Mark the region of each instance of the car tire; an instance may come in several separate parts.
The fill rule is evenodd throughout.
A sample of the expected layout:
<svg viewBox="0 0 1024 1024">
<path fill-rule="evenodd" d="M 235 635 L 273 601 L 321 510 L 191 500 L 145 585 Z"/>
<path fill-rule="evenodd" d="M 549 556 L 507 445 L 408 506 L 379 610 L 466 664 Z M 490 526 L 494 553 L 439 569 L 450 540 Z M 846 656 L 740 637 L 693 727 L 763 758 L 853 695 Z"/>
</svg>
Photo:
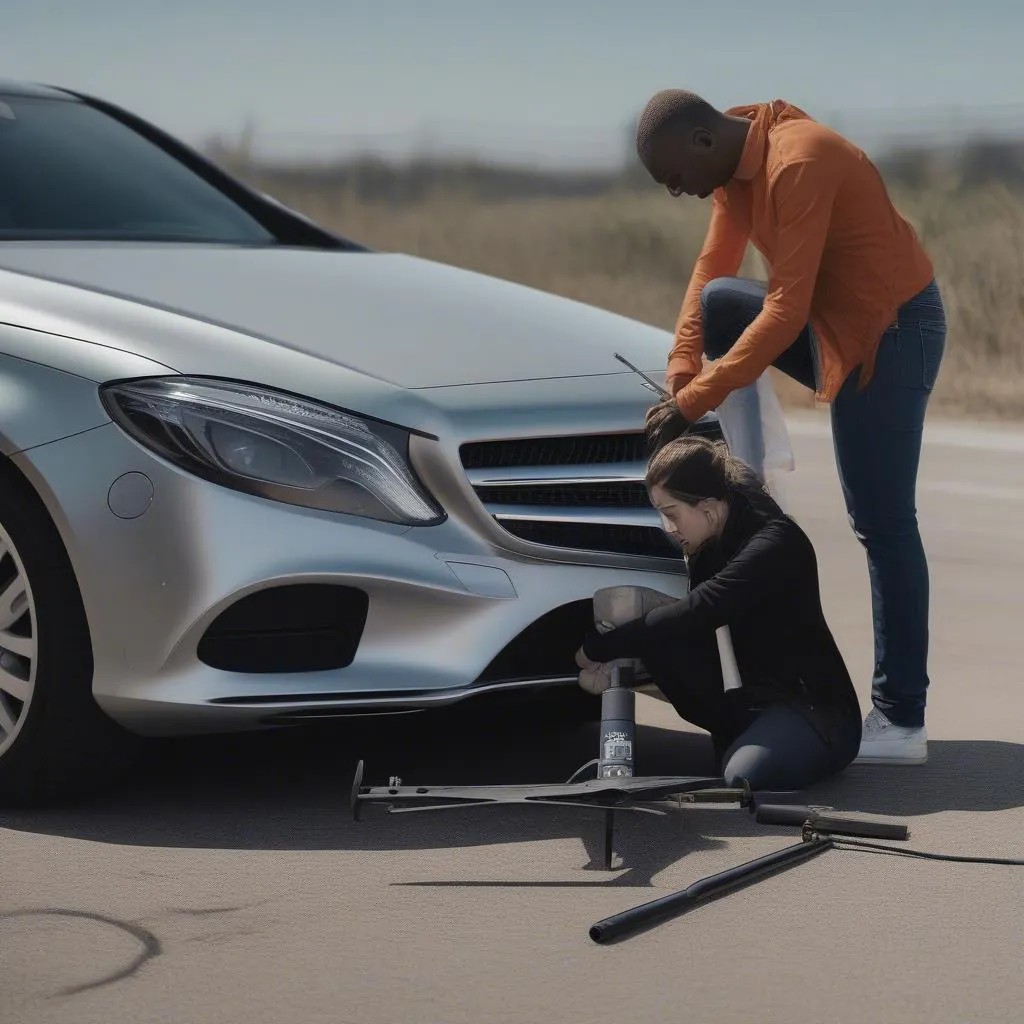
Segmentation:
<svg viewBox="0 0 1024 1024">
<path fill-rule="evenodd" d="M 494 723 L 498 731 L 516 731 L 522 729 L 524 721 L 543 728 L 573 729 L 601 721 L 601 698 L 572 685 L 560 685 L 536 691 L 510 692 L 488 700 L 485 705 L 485 713 Z M 474 701 L 474 713 L 478 713 L 482 706 Z"/>
<path fill-rule="evenodd" d="M 72 566 L 61 539 L 38 496 L 10 466 L 0 463 L 0 803 L 4 806 L 35 806 L 83 796 L 114 780 L 130 762 L 141 741 L 110 720 L 92 696 L 93 659 L 88 624 Z"/>
<path fill-rule="evenodd" d="M 602 703 L 600 697 L 586 692 L 578 686 L 565 686 L 555 689 L 544 697 L 544 711 L 550 718 L 568 726 L 596 722 L 600 722 Z"/>
</svg>

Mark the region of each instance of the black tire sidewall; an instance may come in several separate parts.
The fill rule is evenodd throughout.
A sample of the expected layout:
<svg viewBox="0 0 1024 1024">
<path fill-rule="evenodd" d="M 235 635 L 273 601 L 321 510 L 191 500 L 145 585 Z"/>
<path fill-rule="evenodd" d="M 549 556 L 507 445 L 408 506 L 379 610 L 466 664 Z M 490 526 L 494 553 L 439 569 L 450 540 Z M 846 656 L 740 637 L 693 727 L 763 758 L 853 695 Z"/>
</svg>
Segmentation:
<svg viewBox="0 0 1024 1024">
<path fill-rule="evenodd" d="M 37 804 L 81 796 L 119 773 L 135 741 L 103 712 L 92 695 L 93 657 L 88 623 L 73 568 L 59 534 L 39 498 L 6 467 L 0 466 L 0 524 L 11 540 L 27 576 L 34 604 L 37 663 L 34 688 L 25 719 L 12 745 L 0 757 L 0 804 L 9 805 Z"/>
</svg>

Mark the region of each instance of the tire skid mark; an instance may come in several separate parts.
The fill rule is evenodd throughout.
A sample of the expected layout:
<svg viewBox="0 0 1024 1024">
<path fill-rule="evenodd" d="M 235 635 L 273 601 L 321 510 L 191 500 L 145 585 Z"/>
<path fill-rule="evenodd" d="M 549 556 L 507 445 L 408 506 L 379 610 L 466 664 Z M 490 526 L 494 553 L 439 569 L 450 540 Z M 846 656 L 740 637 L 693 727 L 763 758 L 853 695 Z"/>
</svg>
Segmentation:
<svg viewBox="0 0 1024 1024">
<path fill-rule="evenodd" d="M 56 995 L 69 996 L 106 986 L 122 980 L 134 974 L 147 962 L 162 953 L 161 943 L 154 933 L 139 925 L 92 912 L 52 908 L 6 912 L 0 913 L 0 920 L 29 917 L 62 917 L 89 920 L 103 924 L 129 934 L 139 942 L 142 948 L 136 957 L 122 969 L 96 980 L 60 990 Z"/>
</svg>

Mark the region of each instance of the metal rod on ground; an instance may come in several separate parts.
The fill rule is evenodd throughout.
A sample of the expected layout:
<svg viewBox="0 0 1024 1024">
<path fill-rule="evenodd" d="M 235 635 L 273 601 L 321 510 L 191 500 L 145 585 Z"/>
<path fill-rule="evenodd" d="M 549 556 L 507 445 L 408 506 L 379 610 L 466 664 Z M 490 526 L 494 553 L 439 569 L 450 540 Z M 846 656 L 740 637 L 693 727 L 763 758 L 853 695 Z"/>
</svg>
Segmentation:
<svg viewBox="0 0 1024 1024">
<path fill-rule="evenodd" d="M 695 882 L 683 890 L 630 909 L 597 922 L 589 930 L 590 939 L 598 943 L 604 943 L 658 924 L 687 912 L 695 907 L 786 869 L 820 854 L 833 847 L 833 840 L 828 836 L 812 838 Z"/>
</svg>

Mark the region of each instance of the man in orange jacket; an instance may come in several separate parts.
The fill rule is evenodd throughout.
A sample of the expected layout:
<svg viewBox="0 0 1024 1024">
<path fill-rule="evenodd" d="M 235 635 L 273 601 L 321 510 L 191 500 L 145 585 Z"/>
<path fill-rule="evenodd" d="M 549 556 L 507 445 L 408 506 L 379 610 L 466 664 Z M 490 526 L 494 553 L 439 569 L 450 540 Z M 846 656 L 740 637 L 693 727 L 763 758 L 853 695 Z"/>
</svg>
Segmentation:
<svg viewBox="0 0 1024 1024">
<path fill-rule="evenodd" d="M 732 391 L 752 386 L 771 364 L 814 391 L 819 400 L 830 404 L 835 455 L 850 522 L 867 555 L 872 598 L 875 650 L 871 711 L 864 723 L 859 762 L 916 765 L 928 759 L 926 729 L 929 575 L 916 517 L 916 482 L 926 408 L 939 371 L 947 334 L 945 314 L 931 262 L 909 224 L 895 211 L 878 171 L 859 148 L 784 100 L 718 111 L 699 96 L 682 90 L 664 90 L 651 98 L 638 120 L 637 153 L 653 179 L 677 196 L 713 197 L 710 225 L 684 297 L 666 370 L 671 403 L 659 413 L 672 434 L 718 407 Z M 771 267 L 767 286 L 737 277 L 749 241 Z"/>
</svg>

